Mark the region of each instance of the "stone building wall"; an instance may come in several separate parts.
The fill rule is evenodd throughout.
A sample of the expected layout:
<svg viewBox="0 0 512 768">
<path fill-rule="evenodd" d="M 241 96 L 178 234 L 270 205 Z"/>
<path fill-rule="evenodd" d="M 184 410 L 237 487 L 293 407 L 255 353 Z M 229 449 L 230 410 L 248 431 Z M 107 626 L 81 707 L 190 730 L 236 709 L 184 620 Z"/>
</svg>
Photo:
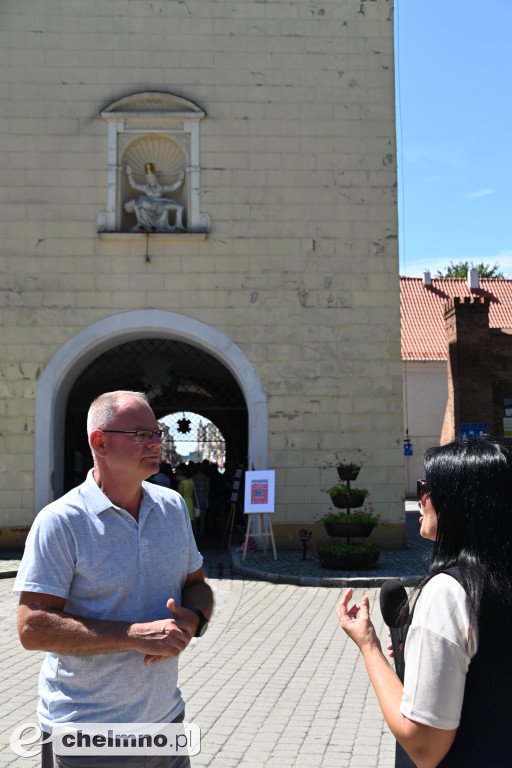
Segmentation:
<svg viewBox="0 0 512 768">
<path fill-rule="evenodd" d="M 448 395 L 447 368 L 447 361 L 412 361 L 408 360 L 403 362 L 404 411 L 407 410 L 407 417 L 404 421 L 404 430 L 408 429 L 408 435 L 412 445 L 413 454 L 404 457 L 405 475 L 405 489 L 407 497 L 416 499 L 417 480 L 424 475 L 423 456 L 426 449 L 439 443 Z"/>
<path fill-rule="evenodd" d="M 391 0 L 304 2 L 241 0 L 188 0 L 181 2 L 126 0 L 4 0 L 0 12 L 0 196 L 2 282 L 1 319 L 4 330 L 0 361 L 0 523 L 4 526 L 28 525 L 33 518 L 38 453 L 35 403 L 40 377 L 66 344 L 97 323 L 126 311 L 161 310 L 197 320 L 231 340 L 254 367 L 265 395 L 268 418 L 268 466 L 276 470 L 277 504 L 274 527 L 284 536 L 326 509 L 326 497 L 320 490 L 332 476 L 316 468 L 336 451 L 348 456 L 359 448 L 364 453 L 364 481 L 378 509 L 399 537 L 403 527 L 403 466 L 393 61 L 393 9 Z M 194 103 L 206 114 L 200 125 L 200 209 L 210 216 L 211 228 L 206 238 L 169 237 L 107 238 L 98 236 L 96 219 L 108 199 L 108 129 L 99 112 L 122 96 L 146 91 L 170 93 Z"/>
</svg>

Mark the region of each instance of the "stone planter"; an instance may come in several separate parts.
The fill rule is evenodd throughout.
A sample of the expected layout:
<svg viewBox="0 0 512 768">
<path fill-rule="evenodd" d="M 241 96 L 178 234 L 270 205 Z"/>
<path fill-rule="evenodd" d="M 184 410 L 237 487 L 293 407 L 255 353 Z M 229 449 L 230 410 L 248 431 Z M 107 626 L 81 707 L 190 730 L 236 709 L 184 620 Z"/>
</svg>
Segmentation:
<svg viewBox="0 0 512 768">
<path fill-rule="evenodd" d="M 328 535 L 332 537 L 344 537 L 349 538 L 362 537 L 366 537 L 370 535 L 374 527 L 374 523 L 360 523 L 356 522 L 352 523 L 330 522 L 324 522 L 325 529 Z"/>
<path fill-rule="evenodd" d="M 377 551 L 369 551 L 352 553 L 345 556 L 337 555 L 327 551 L 323 552 L 319 550 L 318 555 L 321 567 L 334 570 L 356 570 L 370 568 L 376 565 L 380 553 Z"/>
</svg>

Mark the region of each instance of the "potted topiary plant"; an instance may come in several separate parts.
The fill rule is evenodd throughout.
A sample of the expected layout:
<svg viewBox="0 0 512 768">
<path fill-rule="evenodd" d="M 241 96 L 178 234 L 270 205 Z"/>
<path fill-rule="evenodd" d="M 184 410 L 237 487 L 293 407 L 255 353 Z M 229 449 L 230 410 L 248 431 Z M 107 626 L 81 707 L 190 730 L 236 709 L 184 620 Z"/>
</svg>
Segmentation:
<svg viewBox="0 0 512 768">
<path fill-rule="evenodd" d="M 334 506 L 338 511 L 331 510 L 321 519 L 330 538 L 319 545 L 318 554 L 322 566 L 343 569 L 370 567 L 377 562 L 380 546 L 367 542 L 354 542 L 357 537 L 363 538 L 369 536 L 375 526 L 379 524 L 379 516 L 374 515 L 372 502 L 364 503 L 369 491 L 365 488 L 351 486 L 351 482 L 358 475 L 360 467 L 352 462 L 343 462 L 336 453 L 335 460 L 321 468 L 336 466 L 340 479 L 337 484 L 323 490 L 328 493 Z M 343 558 L 341 564 L 332 564 L 332 560 Z M 352 512 L 351 510 L 364 506 L 362 510 Z"/>
</svg>

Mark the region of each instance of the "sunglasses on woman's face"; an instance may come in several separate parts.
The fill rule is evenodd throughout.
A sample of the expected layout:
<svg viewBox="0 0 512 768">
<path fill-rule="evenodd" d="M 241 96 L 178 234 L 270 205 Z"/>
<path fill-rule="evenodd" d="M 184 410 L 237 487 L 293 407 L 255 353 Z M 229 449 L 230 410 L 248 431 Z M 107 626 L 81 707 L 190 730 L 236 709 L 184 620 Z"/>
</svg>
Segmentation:
<svg viewBox="0 0 512 768">
<path fill-rule="evenodd" d="M 428 493 L 425 481 L 423 480 L 418 479 L 417 482 L 417 497 L 418 501 L 421 501 L 424 496 L 428 494 Z"/>
</svg>

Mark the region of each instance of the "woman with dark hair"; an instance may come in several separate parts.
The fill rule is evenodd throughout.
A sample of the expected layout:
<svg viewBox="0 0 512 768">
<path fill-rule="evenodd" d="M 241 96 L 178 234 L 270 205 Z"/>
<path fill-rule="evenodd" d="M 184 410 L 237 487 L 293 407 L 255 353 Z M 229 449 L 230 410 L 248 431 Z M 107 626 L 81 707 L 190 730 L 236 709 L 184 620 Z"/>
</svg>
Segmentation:
<svg viewBox="0 0 512 768">
<path fill-rule="evenodd" d="M 349 608 L 352 590 L 347 590 L 337 610 L 341 626 L 361 650 L 369 676 L 387 722 L 397 741 L 396 767 L 441 768 L 509 768 L 512 764 L 512 748 L 509 742 L 509 731 L 512 720 L 512 656 L 508 647 L 512 639 L 512 454 L 508 447 L 493 439 L 469 439 L 430 449 L 425 454 L 425 481 L 417 484 L 421 508 L 420 535 L 435 541 L 430 572 L 409 597 L 409 615 L 403 649 L 405 668 L 403 684 L 387 661 L 369 616 L 369 602 L 367 597 Z"/>
</svg>

